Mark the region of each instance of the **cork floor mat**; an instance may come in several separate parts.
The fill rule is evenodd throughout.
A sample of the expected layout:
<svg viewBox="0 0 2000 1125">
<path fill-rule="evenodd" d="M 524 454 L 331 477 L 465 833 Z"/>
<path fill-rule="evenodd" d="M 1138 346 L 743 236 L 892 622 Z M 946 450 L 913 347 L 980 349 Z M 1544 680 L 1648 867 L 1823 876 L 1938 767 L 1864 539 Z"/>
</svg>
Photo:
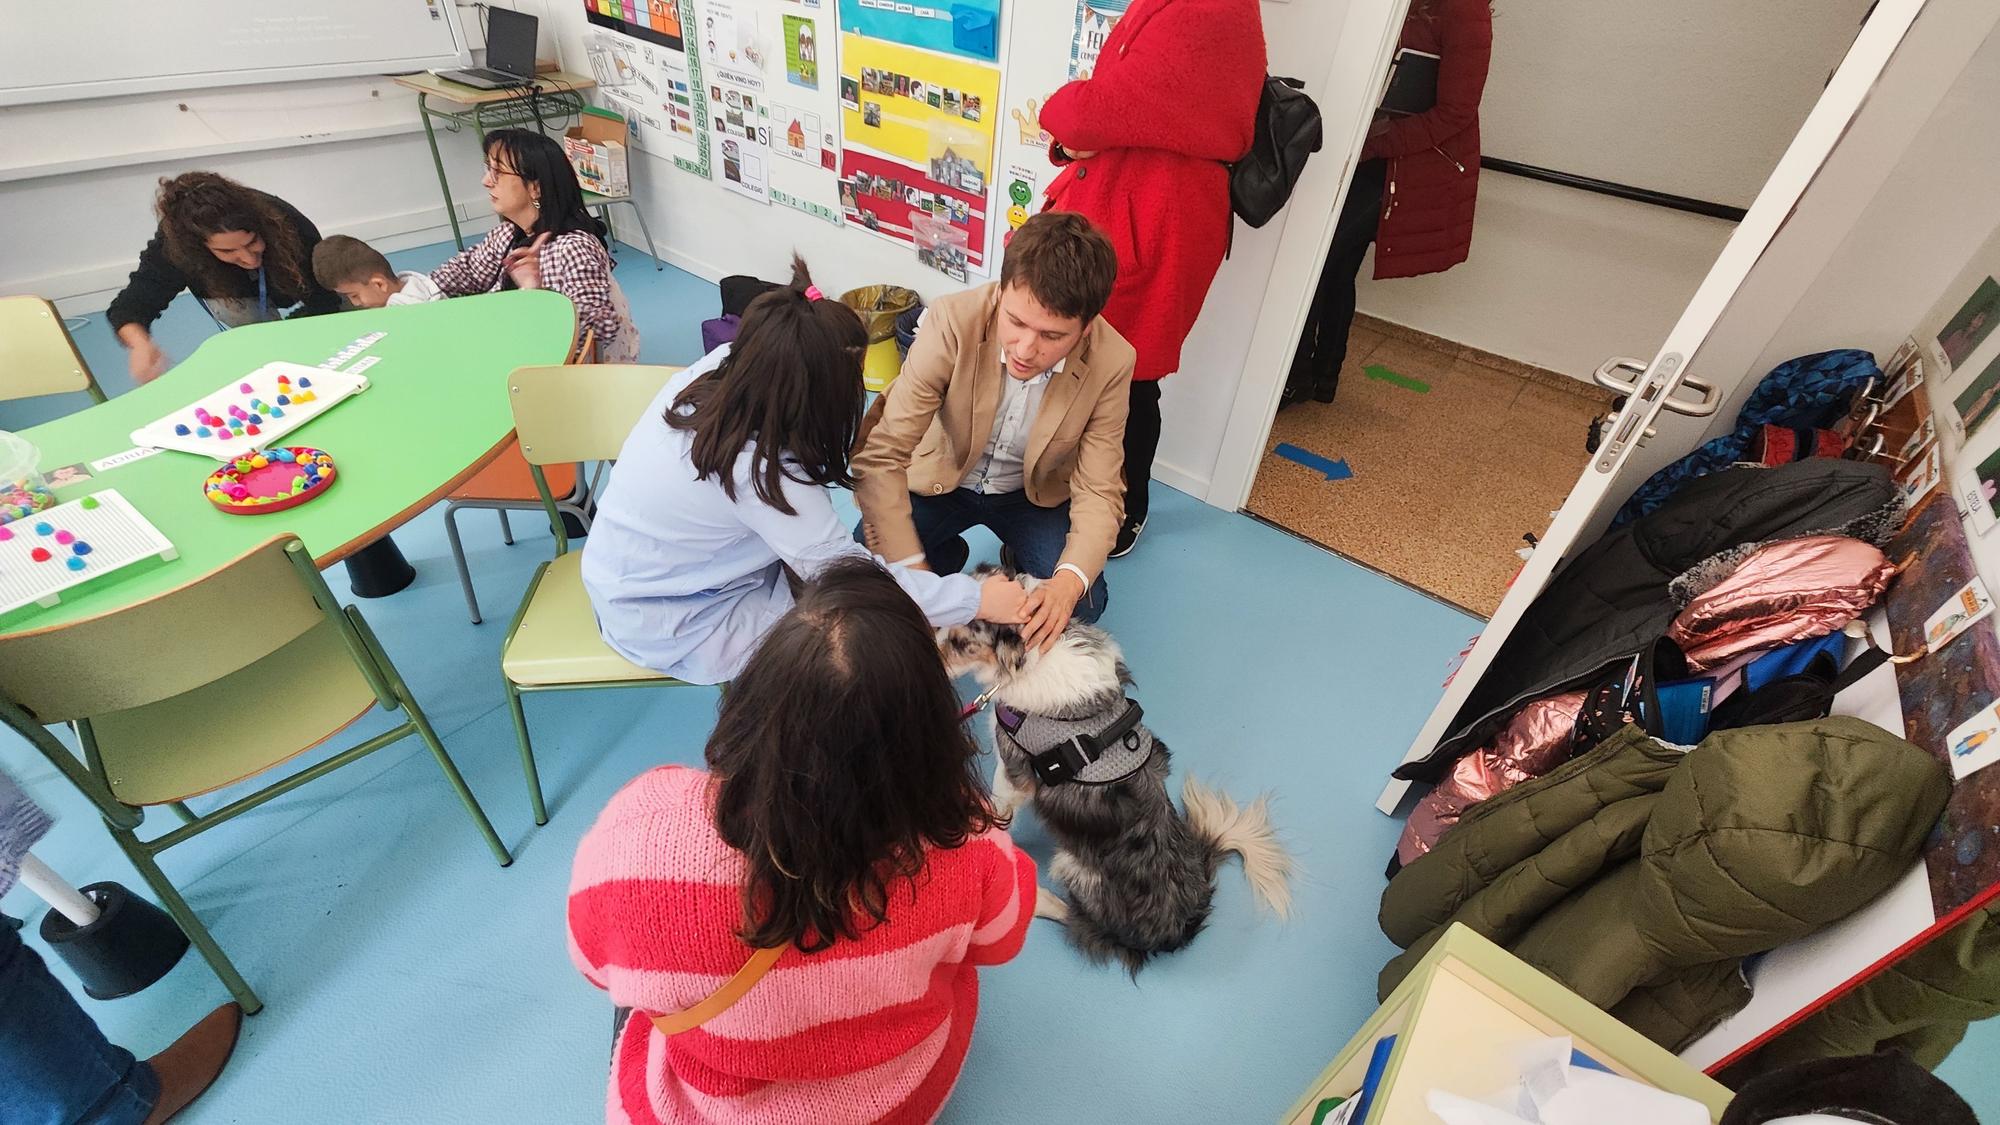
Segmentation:
<svg viewBox="0 0 2000 1125">
<path fill-rule="evenodd" d="M 1393 327 L 1361 319 L 1354 326 L 1335 404 L 1304 403 L 1279 411 L 1247 509 L 1262 518 L 1483 618 L 1491 615 L 1518 569 L 1524 533 L 1541 534 L 1587 464 L 1584 435 L 1591 420 L 1609 406 L 1610 393 L 1561 375 L 1462 350 L 1446 342 L 1407 338 Z"/>
</svg>

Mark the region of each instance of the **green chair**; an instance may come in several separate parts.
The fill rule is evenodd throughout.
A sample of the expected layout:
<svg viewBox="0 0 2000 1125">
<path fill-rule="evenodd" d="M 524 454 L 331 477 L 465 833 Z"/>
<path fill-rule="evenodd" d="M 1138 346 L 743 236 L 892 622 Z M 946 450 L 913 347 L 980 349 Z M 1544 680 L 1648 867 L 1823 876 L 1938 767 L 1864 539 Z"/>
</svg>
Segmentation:
<svg viewBox="0 0 2000 1125">
<path fill-rule="evenodd" d="M 520 451 L 528 465 L 555 538 L 556 556 L 536 569 L 502 644 L 502 671 L 536 823 L 546 825 L 548 818 L 522 703 L 523 693 L 617 687 L 687 686 L 680 681 L 628 662 L 601 640 L 594 613 L 581 580 L 581 552 L 571 552 L 558 506 L 544 473 L 544 466 L 614 459 L 642 413 L 679 368 L 637 365 L 568 365 L 519 367 L 509 381 Z"/>
<path fill-rule="evenodd" d="M 0 401 L 44 395 L 83 391 L 98 404 L 107 400 L 68 332 L 64 319 L 50 301 L 34 296 L 0 296 Z"/>
<path fill-rule="evenodd" d="M 0 719 L 27 739 L 97 807 L 115 841 L 247 1013 L 261 1009 L 260 1001 L 155 860 L 160 852 L 414 733 L 423 740 L 495 857 L 506 867 L 509 854 L 393 664 L 358 611 L 337 603 L 301 542 L 282 534 L 211 573 L 145 602 L 75 622 L 0 638 Z M 375 708 L 407 712 L 401 725 L 199 816 L 185 801 L 231 786 L 285 763 L 343 730 Z M 168 805 L 183 823 L 150 839 L 137 835 L 148 806 Z M 81 760 L 45 728 L 73 723 L 82 746 Z"/>
</svg>

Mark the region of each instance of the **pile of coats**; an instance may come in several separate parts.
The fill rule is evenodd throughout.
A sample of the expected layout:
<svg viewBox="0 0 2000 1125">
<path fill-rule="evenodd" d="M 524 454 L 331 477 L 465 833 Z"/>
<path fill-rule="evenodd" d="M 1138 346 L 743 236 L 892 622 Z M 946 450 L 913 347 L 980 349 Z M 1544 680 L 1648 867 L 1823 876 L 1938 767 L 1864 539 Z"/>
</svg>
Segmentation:
<svg viewBox="0 0 2000 1125">
<path fill-rule="evenodd" d="M 1397 776 L 1434 785 L 1407 822 L 1380 908 L 1383 931 L 1406 951 L 1385 966 L 1378 984 L 1385 997 L 1452 922 L 1467 924 L 1662 1045 L 1678 1051 L 1749 1002 L 1745 959 L 1807 936 L 1869 904 L 1916 864 L 1951 791 L 1950 769 L 1935 755 L 1860 719 L 1827 716 L 1834 693 L 1880 662 L 1879 652 L 1847 665 L 1847 627 L 1881 598 L 1898 569 L 1881 551 L 1903 522 L 1901 498 L 1880 464 L 1821 458 L 1771 467 L 1722 467 L 1686 477 L 1574 558 L 1524 614 L 1440 742 Z M 2000 931 L 1987 911 L 1797 1026 L 1752 1059 L 1756 1067 L 1900 1047 L 1935 1066 L 1973 1020 L 2000 1012 Z"/>
</svg>

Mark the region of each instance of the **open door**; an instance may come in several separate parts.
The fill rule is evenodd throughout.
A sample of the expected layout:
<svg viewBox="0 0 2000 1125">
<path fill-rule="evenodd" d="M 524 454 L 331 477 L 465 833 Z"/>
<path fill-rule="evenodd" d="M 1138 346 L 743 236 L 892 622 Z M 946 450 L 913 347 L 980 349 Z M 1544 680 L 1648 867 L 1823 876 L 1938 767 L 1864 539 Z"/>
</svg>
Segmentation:
<svg viewBox="0 0 2000 1125">
<path fill-rule="evenodd" d="M 1732 308 L 1783 302 L 1787 278 L 1814 249 L 1808 237 L 1794 254 L 1772 254 L 1773 244 L 1799 214 L 1805 196 L 1851 127 L 1924 6 L 1926 0 L 1882 0 L 1869 16 L 1824 92 L 1661 347 L 1649 361 L 1613 358 L 1597 371 L 1599 381 L 1629 396 L 1601 445 L 1402 759 L 1404 763 L 1424 756 L 1449 733 L 1455 718 L 1519 619 L 1573 550 L 1594 541 L 1629 495 L 1651 475 L 1733 424 L 1734 411 L 1763 372 L 1750 369 L 1737 347 L 1713 348 L 1711 338 Z M 1393 813 L 1411 783 L 1392 779 L 1378 799 L 1378 809 Z M 1849 194 L 1843 183 L 1828 194 Z"/>
</svg>

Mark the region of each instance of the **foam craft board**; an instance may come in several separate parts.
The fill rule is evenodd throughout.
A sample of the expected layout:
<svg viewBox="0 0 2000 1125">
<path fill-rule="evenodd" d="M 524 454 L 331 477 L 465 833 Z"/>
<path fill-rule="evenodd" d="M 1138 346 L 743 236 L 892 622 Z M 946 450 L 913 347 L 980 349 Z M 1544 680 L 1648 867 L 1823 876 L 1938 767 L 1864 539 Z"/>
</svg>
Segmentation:
<svg viewBox="0 0 2000 1125">
<path fill-rule="evenodd" d="M 134 445 L 171 449 L 209 457 L 219 462 L 235 459 L 250 451 L 279 443 L 279 439 L 370 386 L 367 379 L 357 374 L 293 363 L 271 362 L 130 433 Z M 223 438 L 198 436 L 202 424 L 195 413 L 199 408 L 219 417 L 228 417 L 231 407 L 259 416 L 258 433 Z M 301 390 L 310 390 L 313 401 L 295 402 Z M 273 405 L 284 412 L 276 417 L 268 412 Z M 185 426 L 189 431 L 185 436 L 177 433 L 176 426 Z M 252 402 L 264 403 L 265 410 L 253 410 Z M 280 375 L 290 380 L 287 385 L 278 383 Z M 280 395 L 293 401 L 279 405 Z"/>
<path fill-rule="evenodd" d="M 31 604 L 54 606 L 65 591 L 149 558 L 174 559 L 179 554 L 173 544 L 114 488 L 61 504 L 0 527 L 0 615 Z M 37 549 L 46 552 L 46 558 L 35 559 Z M 81 560 L 81 567 L 71 568 L 70 560 Z"/>
</svg>

